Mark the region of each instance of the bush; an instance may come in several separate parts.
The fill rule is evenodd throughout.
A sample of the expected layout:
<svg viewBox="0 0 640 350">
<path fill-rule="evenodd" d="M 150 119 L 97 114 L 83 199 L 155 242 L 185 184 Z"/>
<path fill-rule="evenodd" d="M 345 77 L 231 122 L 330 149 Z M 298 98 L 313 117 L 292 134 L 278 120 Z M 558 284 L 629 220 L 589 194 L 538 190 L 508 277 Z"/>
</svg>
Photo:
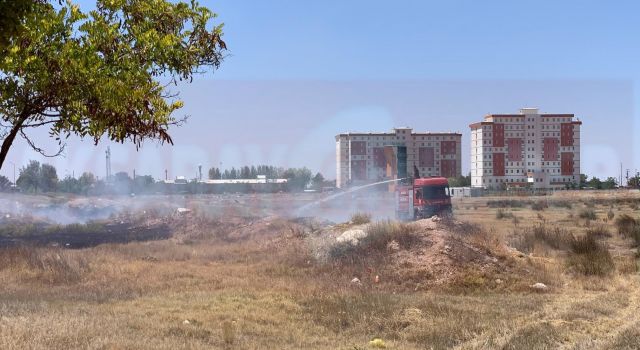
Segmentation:
<svg viewBox="0 0 640 350">
<path fill-rule="evenodd" d="M 615 216 L 615 214 L 611 208 L 607 213 L 607 218 L 608 220 L 612 220 Z"/>
<path fill-rule="evenodd" d="M 542 201 L 537 201 L 531 204 L 531 209 L 537 211 L 541 211 L 547 208 L 548 208 L 548 204 L 546 202 Z"/>
<path fill-rule="evenodd" d="M 515 234 L 519 237 L 514 246 L 519 250 L 525 252 L 529 252 L 533 250 L 533 248 L 537 242 L 543 243 L 554 249 L 568 249 L 573 239 L 573 235 L 565 229 L 558 227 L 550 228 L 543 224 L 540 224 L 532 227 L 526 228 L 522 234 Z"/>
<path fill-rule="evenodd" d="M 508 200 L 493 200 L 487 201 L 487 206 L 493 208 L 521 208 L 525 206 L 526 205 L 531 203 L 531 201 L 515 200 L 510 199 Z"/>
<path fill-rule="evenodd" d="M 366 224 L 370 222 L 371 220 L 371 214 L 367 213 L 354 213 L 351 217 L 351 221 L 353 224 L 360 225 Z"/>
<path fill-rule="evenodd" d="M 502 219 L 509 218 L 513 218 L 513 213 L 505 211 L 501 209 L 498 209 L 496 212 L 496 219 Z"/>
<path fill-rule="evenodd" d="M 603 224 L 598 224 L 593 226 L 592 226 L 586 231 L 587 235 L 597 238 L 610 237 L 612 236 L 607 226 Z"/>
<path fill-rule="evenodd" d="M 640 246 L 640 222 L 632 217 L 626 214 L 622 214 L 617 218 L 615 223 L 619 234 L 626 238 L 632 238 L 636 246 Z"/>
<path fill-rule="evenodd" d="M 563 208 L 572 209 L 572 205 L 571 202 L 564 200 L 558 200 L 550 202 L 553 207 Z"/>
<path fill-rule="evenodd" d="M 606 246 L 596 240 L 594 236 L 588 234 L 584 236 L 575 238 L 571 241 L 571 247 L 570 254 L 568 258 L 568 265 L 580 273 L 586 275 L 593 275 L 602 276 L 611 273 L 615 267 L 613 260 L 609 251 Z"/>
<path fill-rule="evenodd" d="M 634 229 L 636 227 L 639 225 L 638 221 L 634 218 L 626 214 L 622 214 L 616 219 L 615 224 L 618 230 L 618 233 L 624 236 L 628 236 Z"/>
<path fill-rule="evenodd" d="M 585 208 L 579 212 L 579 217 L 583 219 L 592 220 L 596 220 L 597 218 L 597 216 L 595 210 L 590 208 Z"/>
</svg>

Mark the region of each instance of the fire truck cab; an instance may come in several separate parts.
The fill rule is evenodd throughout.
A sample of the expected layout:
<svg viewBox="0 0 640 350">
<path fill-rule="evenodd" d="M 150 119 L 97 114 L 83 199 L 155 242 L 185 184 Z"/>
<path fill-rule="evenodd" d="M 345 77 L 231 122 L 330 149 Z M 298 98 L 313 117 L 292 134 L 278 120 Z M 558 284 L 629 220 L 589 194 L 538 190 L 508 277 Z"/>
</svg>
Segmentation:
<svg viewBox="0 0 640 350">
<path fill-rule="evenodd" d="M 430 217 L 434 215 L 450 214 L 452 211 L 450 191 L 447 179 L 443 177 L 430 177 L 428 178 L 416 178 L 407 184 L 398 185 L 396 189 L 396 217 L 401 220 L 416 220 Z"/>
<path fill-rule="evenodd" d="M 450 190 L 447 179 L 443 177 L 433 177 L 429 178 L 418 178 L 413 180 L 414 212 L 414 219 L 428 218 L 434 215 L 441 214 L 450 214 L 452 210 L 451 201 Z"/>
</svg>

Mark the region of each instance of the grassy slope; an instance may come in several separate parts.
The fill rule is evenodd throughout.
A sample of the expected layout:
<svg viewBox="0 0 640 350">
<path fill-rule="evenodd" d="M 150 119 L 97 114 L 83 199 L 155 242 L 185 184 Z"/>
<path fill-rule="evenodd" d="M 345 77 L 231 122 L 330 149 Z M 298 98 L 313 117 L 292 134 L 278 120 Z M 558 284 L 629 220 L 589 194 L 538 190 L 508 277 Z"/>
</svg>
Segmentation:
<svg viewBox="0 0 640 350">
<path fill-rule="evenodd" d="M 558 285 L 551 293 L 499 293 L 477 289 L 452 293 L 439 292 L 391 293 L 383 286 L 365 284 L 364 289 L 350 288 L 342 276 L 327 269 L 316 269 L 304 249 L 290 237 L 282 242 L 276 238 L 264 242 L 242 241 L 237 242 L 201 241 L 180 244 L 170 241 L 108 245 L 74 251 L 46 249 L 2 252 L 0 263 L 0 349 L 43 348 L 116 348 L 169 349 L 181 348 L 278 349 L 365 349 L 373 336 L 384 339 L 388 348 L 401 349 L 447 348 L 476 349 L 496 348 L 513 349 L 634 348 L 640 341 L 640 300 L 638 275 L 616 274 L 609 277 L 574 277 L 563 274 L 562 256 L 557 252 L 541 246 L 535 253 L 541 262 L 549 266 L 548 279 L 557 281 Z M 495 208 L 489 208 L 475 199 L 457 203 L 459 215 L 492 228 L 508 240 L 515 227 L 512 221 L 495 219 Z M 522 219 L 518 226 L 544 220 L 578 232 L 584 230 L 584 221 L 568 219 L 569 213 L 581 209 L 576 204 L 572 209 L 551 207 L 539 212 L 523 208 L 513 212 Z M 629 242 L 615 235 L 606 239 L 616 257 L 630 255 Z M 595 210 L 601 221 L 610 207 L 596 205 Z M 632 208 L 620 207 L 613 211 L 633 212 Z"/>
</svg>

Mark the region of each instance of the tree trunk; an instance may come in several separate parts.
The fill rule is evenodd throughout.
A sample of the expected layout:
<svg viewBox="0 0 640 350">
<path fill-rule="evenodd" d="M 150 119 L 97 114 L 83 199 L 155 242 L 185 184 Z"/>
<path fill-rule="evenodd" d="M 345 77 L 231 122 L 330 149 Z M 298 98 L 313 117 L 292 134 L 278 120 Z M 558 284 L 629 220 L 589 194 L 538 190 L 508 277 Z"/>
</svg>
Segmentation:
<svg viewBox="0 0 640 350">
<path fill-rule="evenodd" d="M 25 116 L 21 116 L 16 122 L 10 131 L 8 135 L 4 139 L 0 148 L 0 168 L 1 170 L 9 150 L 17 134 L 21 128 L 24 122 L 28 118 Z"/>
</svg>

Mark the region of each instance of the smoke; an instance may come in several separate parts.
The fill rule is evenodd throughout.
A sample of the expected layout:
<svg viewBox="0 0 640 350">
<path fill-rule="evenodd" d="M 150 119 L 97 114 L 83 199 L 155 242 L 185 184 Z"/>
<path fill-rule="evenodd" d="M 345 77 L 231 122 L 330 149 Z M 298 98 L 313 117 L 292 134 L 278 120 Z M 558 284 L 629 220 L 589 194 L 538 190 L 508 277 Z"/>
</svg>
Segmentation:
<svg viewBox="0 0 640 350">
<path fill-rule="evenodd" d="M 8 194 L 0 198 L 0 224 L 32 223 L 68 225 L 73 224 L 81 224 L 98 221 L 119 221 L 139 214 L 154 213 L 163 216 L 175 213 L 178 208 L 187 208 L 204 217 L 222 220 L 235 217 L 251 219 L 278 216 L 293 218 L 312 217 L 333 222 L 347 222 L 354 213 L 368 213 L 376 220 L 390 219 L 395 217 L 394 193 L 389 193 L 386 185 L 390 180 L 378 183 L 331 194 L 319 193 L 276 193 L 177 195 L 111 196 L 72 197 L 39 195 Z"/>
<path fill-rule="evenodd" d="M 28 221 L 63 225 L 76 224 L 83 224 L 88 222 L 108 220 L 121 214 L 128 214 L 145 210 L 152 207 L 157 210 L 166 207 L 164 204 L 159 205 L 151 198 L 140 199 L 124 197 L 107 198 L 101 197 L 80 197 L 71 199 L 42 196 L 32 196 L 16 194 L 0 198 L 0 222 L 5 222 L 20 219 Z"/>
<path fill-rule="evenodd" d="M 387 185 L 394 182 L 400 181 L 403 179 L 396 179 L 394 180 L 387 180 L 350 189 L 346 191 L 329 195 L 304 205 L 298 208 L 293 211 L 293 216 L 297 217 L 312 216 L 335 222 L 347 222 L 354 213 L 368 213 L 376 220 L 395 219 L 395 194 L 388 191 Z"/>
</svg>

